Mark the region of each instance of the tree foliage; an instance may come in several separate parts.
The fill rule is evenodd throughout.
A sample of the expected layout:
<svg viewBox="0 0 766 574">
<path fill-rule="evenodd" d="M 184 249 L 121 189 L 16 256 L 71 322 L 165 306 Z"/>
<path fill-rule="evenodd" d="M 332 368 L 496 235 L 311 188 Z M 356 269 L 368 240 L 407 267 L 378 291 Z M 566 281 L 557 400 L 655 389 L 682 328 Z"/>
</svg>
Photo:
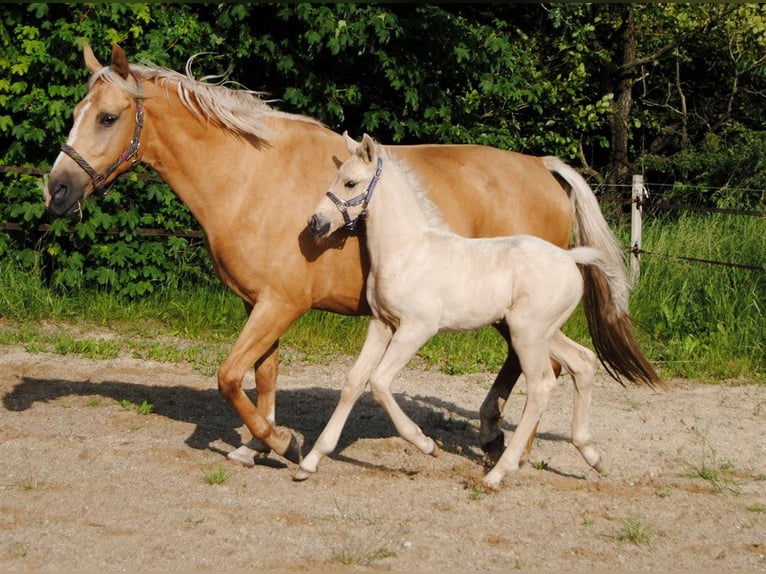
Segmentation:
<svg viewBox="0 0 766 574">
<path fill-rule="evenodd" d="M 5 4 L 0 11 L 0 164 L 49 168 L 69 130 L 73 105 L 84 96 L 88 74 L 82 63 L 81 43 L 88 41 L 104 61 L 113 43 L 120 43 L 131 57 L 181 71 L 192 54 L 196 76 L 222 74 L 248 88 L 268 93 L 280 109 L 315 116 L 336 131 L 372 132 L 382 141 L 397 143 L 445 142 L 478 143 L 531 153 L 561 155 L 598 179 L 616 181 L 637 170 L 670 186 L 668 193 L 695 203 L 746 207 L 763 206 L 765 132 L 762 119 L 766 92 L 766 10 L 762 4 L 230 4 Z M 175 237 L 139 237 L 138 228 L 153 227 L 171 231 L 196 229 L 196 224 L 166 186 L 132 175 L 116 186 L 106 201 L 86 201 L 82 223 L 49 222 L 42 206 L 39 177 L 4 174 L 1 185 L 0 222 L 20 224 L 23 232 L 0 233 L 0 253 L 41 268 L 55 284 L 70 288 L 92 285 L 108 286 L 134 297 L 182 276 L 209 277 L 209 265 L 198 240 Z M 726 187 L 732 192 L 698 193 L 690 190 L 689 184 Z M 53 224 L 43 237 L 35 230 L 42 223 Z"/>
</svg>

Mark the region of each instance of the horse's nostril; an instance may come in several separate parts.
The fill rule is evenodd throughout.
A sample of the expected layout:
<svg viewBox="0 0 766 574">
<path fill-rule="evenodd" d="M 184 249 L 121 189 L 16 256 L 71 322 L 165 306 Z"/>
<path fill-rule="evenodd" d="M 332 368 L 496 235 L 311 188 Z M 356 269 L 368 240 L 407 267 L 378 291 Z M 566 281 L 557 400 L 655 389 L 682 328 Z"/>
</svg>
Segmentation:
<svg viewBox="0 0 766 574">
<path fill-rule="evenodd" d="M 56 184 L 51 193 L 51 198 L 54 203 L 63 203 L 66 199 L 68 195 L 69 189 L 67 185 L 63 183 Z"/>
<path fill-rule="evenodd" d="M 314 214 L 309 218 L 308 225 L 311 232 L 316 236 L 321 236 L 327 233 L 328 229 L 329 231 L 330 223 L 324 217 L 320 215 Z"/>
</svg>

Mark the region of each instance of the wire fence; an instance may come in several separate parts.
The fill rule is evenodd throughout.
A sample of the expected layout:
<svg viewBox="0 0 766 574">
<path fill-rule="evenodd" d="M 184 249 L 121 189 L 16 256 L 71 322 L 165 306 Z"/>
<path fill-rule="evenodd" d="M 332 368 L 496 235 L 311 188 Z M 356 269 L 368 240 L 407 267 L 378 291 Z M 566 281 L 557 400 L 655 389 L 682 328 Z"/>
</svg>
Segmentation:
<svg viewBox="0 0 766 574">
<path fill-rule="evenodd" d="M 766 218 L 766 211 L 707 207 L 680 203 L 650 203 L 647 185 L 639 175 L 639 184 L 635 178 L 633 184 L 618 184 L 601 187 L 624 191 L 632 190 L 631 207 L 635 218 L 637 212 L 639 218 L 643 217 L 645 208 L 650 207 L 652 211 L 685 211 L 714 214 Z M 634 227 L 631 239 L 631 244 L 627 249 L 636 264 L 635 272 L 637 275 L 637 264 L 641 255 L 646 255 L 746 270 L 757 272 L 766 273 L 766 265 L 750 264 L 713 260 L 685 255 L 663 253 L 659 253 L 643 249 L 640 243 L 640 238 L 636 240 Z M 197 239 L 203 237 L 203 232 L 199 230 L 168 231 L 160 228 L 136 228 L 136 235 L 148 237 L 173 237 Z M 0 173 L 42 176 L 49 172 L 51 168 L 20 166 L 0 165 Z M 9 231 L 23 231 L 28 229 L 17 223 L 0 223 L 0 230 Z M 140 181 L 163 183 L 161 179 L 154 174 L 140 173 L 135 175 Z M 51 226 L 47 224 L 39 224 L 35 230 L 42 232 L 50 231 Z M 121 230 L 114 228 L 99 232 L 105 234 L 119 234 Z M 663 187 L 665 184 L 652 184 L 652 187 Z M 740 191 L 764 191 L 748 189 Z"/>
<path fill-rule="evenodd" d="M 676 203 L 649 203 L 650 195 L 641 175 L 634 175 L 631 186 L 631 233 L 630 246 L 628 250 L 631 255 L 631 273 L 633 281 L 637 281 L 640 273 L 640 255 L 648 255 L 691 262 L 745 270 L 755 272 L 766 273 L 766 265 L 721 261 L 685 255 L 653 252 L 642 248 L 642 231 L 644 211 L 646 207 L 651 207 L 652 211 L 688 211 L 717 214 L 766 218 L 766 211 L 707 207 Z"/>
</svg>

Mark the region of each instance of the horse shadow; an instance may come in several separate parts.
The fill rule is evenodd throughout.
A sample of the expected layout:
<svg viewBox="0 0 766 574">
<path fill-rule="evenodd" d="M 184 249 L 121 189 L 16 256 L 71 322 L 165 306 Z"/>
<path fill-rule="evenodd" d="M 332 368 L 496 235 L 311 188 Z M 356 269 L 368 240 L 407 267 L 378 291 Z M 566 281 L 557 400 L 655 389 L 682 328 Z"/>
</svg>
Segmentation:
<svg viewBox="0 0 766 574">
<path fill-rule="evenodd" d="M 144 400 L 152 404 L 152 414 L 192 425 L 194 429 L 184 442 L 190 448 L 215 452 L 223 456 L 228 454 L 216 444 L 223 443 L 234 449 L 250 436 L 245 429 L 245 437 L 241 437 L 242 422 L 236 413 L 221 396 L 216 388 L 197 389 L 186 386 L 155 386 L 116 380 L 98 381 L 24 377 L 2 399 L 3 408 L 12 412 L 24 412 L 35 405 L 73 396 L 97 396 L 117 402 L 128 401 L 139 405 Z M 481 397 L 477 393 L 477 410 L 472 410 L 433 396 L 394 394 L 406 414 L 421 427 L 426 434 L 438 442 L 442 450 L 482 463 L 482 455 L 479 448 L 478 409 Z M 319 436 L 337 403 L 341 391 L 331 388 L 310 387 L 277 391 L 277 423 L 295 430 L 303 436 L 303 455 L 307 454 Z M 365 392 L 354 406 L 334 454 L 329 456 L 346 462 L 362 464 L 342 454 L 343 450 L 359 440 L 399 436 L 396 429 L 381 406 L 374 401 L 369 392 Z M 538 437 L 545 440 L 568 441 L 567 437 L 541 432 Z M 271 459 L 259 459 L 261 464 L 278 467 L 286 466 Z M 515 425 L 504 421 L 503 428 L 509 431 L 515 430 Z M 254 401 L 257 392 L 248 389 L 248 393 Z"/>
</svg>

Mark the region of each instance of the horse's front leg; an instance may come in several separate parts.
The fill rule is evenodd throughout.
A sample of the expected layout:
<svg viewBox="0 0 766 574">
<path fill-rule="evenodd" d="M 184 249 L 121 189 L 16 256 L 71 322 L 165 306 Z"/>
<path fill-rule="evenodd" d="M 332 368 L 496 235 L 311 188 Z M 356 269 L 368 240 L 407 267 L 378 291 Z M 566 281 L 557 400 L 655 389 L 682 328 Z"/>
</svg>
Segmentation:
<svg viewBox="0 0 766 574">
<path fill-rule="evenodd" d="M 221 395 L 231 404 L 254 437 L 282 456 L 293 462 L 300 462 L 300 446 L 297 439 L 290 429 L 275 426 L 273 420 L 273 402 L 265 401 L 261 409 L 257 408 L 242 389 L 242 382 L 245 374 L 252 365 L 259 361 L 257 370 L 262 368 L 271 380 L 270 384 L 273 393 L 277 371 L 275 367 L 278 360 L 275 343 L 288 327 L 304 310 L 278 300 L 264 300 L 257 303 L 250 314 L 244 327 L 232 349 L 218 370 L 218 385 Z"/>
<path fill-rule="evenodd" d="M 275 423 L 276 384 L 279 367 L 279 340 L 267 352 L 256 364 L 254 368 L 257 393 L 256 407 L 263 416 L 273 424 Z M 268 455 L 272 449 L 258 438 L 253 438 L 228 454 L 228 459 L 249 467 L 254 466 L 254 458 L 259 455 Z"/>
<path fill-rule="evenodd" d="M 374 317 L 370 321 L 366 338 L 359 356 L 349 372 L 345 383 L 342 388 L 339 401 L 329 420 L 312 449 L 300 463 L 300 467 L 293 477 L 296 481 L 305 480 L 315 473 L 319 463 L 324 457 L 335 449 L 346 421 L 355 403 L 363 391 L 369 378 L 371 372 L 378 363 L 392 337 L 392 329 Z"/>
</svg>

